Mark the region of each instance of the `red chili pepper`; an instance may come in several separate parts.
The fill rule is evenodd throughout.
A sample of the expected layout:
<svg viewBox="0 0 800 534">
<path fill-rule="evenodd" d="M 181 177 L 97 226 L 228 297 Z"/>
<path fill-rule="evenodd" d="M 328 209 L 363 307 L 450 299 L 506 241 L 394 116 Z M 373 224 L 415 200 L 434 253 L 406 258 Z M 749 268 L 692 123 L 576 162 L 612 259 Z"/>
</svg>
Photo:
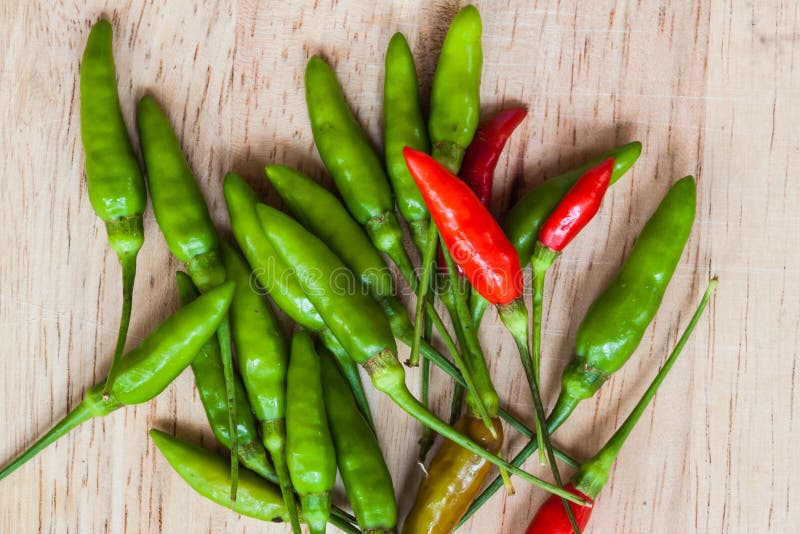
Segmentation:
<svg viewBox="0 0 800 534">
<path fill-rule="evenodd" d="M 494 174 L 497 163 L 508 138 L 527 115 L 527 109 L 519 107 L 501 111 L 480 125 L 472 141 L 466 151 L 458 177 L 467 184 L 486 208 L 490 208 Z M 440 248 L 438 255 L 438 266 L 440 272 L 446 272 L 445 262 Z M 459 267 L 459 275 L 463 275 L 463 270 Z"/>
<path fill-rule="evenodd" d="M 456 263 L 462 268 L 467 278 L 477 292 L 493 304 L 507 305 L 522 295 L 523 285 L 522 273 L 518 255 L 498 224 L 469 187 L 432 158 L 422 152 L 406 147 L 403 151 L 407 166 L 419 188 L 444 242 Z"/>
<path fill-rule="evenodd" d="M 542 226 L 539 236 L 539 241 L 549 249 L 560 252 L 594 216 L 597 212 L 609 184 L 614 165 L 614 158 L 610 158 L 585 172 L 568 192 Z"/>
<path fill-rule="evenodd" d="M 525 108 L 512 108 L 500 112 L 487 121 L 481 124 L 465 153 L 459 176 L 474 192 L 483 205 L 488 208 L 491 200 L 494 172 L 501 153 L 509 137 L 526 116 L 527 112 Z"/>
<path fill-rule="evenodd" d="M 525 534 L 573 534 L 574 530 L 565 511 L 564 504 L 560 497 L 548 498 L 538 511 L 527 529 Z M 594 508 L 587 506 L 580 506 L 570 503 L 571 508 L 578 526 L 582 532 L 588 522 Z M 593 499 L 576 489 L 574 485 L 571 483 L 564 486 L 564 489 L 585 499 L 588 503 L 593 504 Z"/>
</svg>

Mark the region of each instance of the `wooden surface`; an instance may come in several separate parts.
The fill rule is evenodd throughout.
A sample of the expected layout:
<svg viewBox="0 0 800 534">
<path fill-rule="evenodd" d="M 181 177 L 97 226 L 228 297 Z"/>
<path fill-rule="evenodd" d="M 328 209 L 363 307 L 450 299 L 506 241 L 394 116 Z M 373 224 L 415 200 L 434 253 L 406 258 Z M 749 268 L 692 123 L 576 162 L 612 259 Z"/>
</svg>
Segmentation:
<svg viewBox="0 0 800 534">
<path fill-rule="evenodd" d="M 800 524 L 797 395 L 800 294 L 800 147 L 796 130 L 800 119 L 800 4 L 789 0 L 685 2 L 559 1 L 482 4 L 484 26 L 483 113 L 521 102 L 531 111 L 499 162 L 495 206 L 500 212 L 525 189 L 612 146 L 637 139 L 646 147 L 633 171 L 614 188 L 596 220 L 560 259 L 548 282 L 543 380 L 548 402 L 554 401 L 559 373 L 570 357 L 576 326 L 591 302 L 611 278 L 664 191 L 682 175 L 697 174 L 699 181 L 698 220 L 661 310 L 632 360 L 556 434 L 555 442 L 580 457 L 591 455 L 628 413 L 677 338 L 711 274 L 721 276 L 717 296 L 672 373 L 622 453 L 587 532 L 665 533 L 684 532 L 762 533 Z M 168 110 L 220 228 L 228 232 L 220 179 L 228 169 L 242 173 L 274 204 L 276 194 L 264 185 L 262 167 L 271 162 L 291 164 L 328 183 L 312 142 L 303 95 L 303 70 L 309 54 L 318 53 L 331 60 L 352 106 L 374 140 L 379 143 L 384 50 L 393 32 L 405 32 L 417 57 L 425 102 L 441 41 L 458 2 L 356 3 L 331 1 L 203 3 L 137 1 L 122 9 L 97 1 L 30 2 L 0 1 L 1 180 L 0 359 L 0 462 L 4 463 L 43 433 L 105 375 L 117 332 L 120 271 L 86 195 L 78 115 L 78 66 L 88 29 L 102 14 L 113 22 L 121 101 L 130 128 L 136 99 L 151 92 Z M 0 532 L 167 532 L 288 532 L 287 528 L 240 517 L 193 494 L 157 454 L 145 431 L 154 426 L 213 447 L 189 373 L 155 400 L 83 426 L 0 484 Z M 128 347 L 132 347 L 177 306 L 173 273 L 177 268 L 148 209 Z M 419 429 L 402 412 L 369 391 L 403 514 L 409 507 L 421 474 L 413 463 Z M 483 341 L 504 405 L 530 422 L 532 410 L 513 345 L 492 313 L 484 324 Z M 519 480 L 515 497 L 497 496 L 462 532 L 520 532 L 545 496 Z M 434 396 L 441 414 L 448 410 L 449 387 L 437 374 Z M 516 452 L 523 440 L 510 432 L 505 454 Z M 527 468 L 545 474 L 533 461 Z"/>
</svg>

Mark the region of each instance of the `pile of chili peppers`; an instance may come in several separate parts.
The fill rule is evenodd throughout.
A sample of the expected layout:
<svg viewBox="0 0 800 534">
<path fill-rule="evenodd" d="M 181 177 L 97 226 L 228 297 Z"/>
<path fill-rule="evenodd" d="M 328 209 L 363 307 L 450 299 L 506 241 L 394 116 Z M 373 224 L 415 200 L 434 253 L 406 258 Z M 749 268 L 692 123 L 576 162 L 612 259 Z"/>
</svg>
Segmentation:
<svg viewBox="0 0 800 534">
<path fill-rule="evenodd" d="M 265 174 L 290 213 L 262 204 L 244 178 L 229 172 L 222 184 L 235 243 L 221 239 L 168 117 L 150 95 L 139 101 L 137 119 L 144 173 L 130 142 L 118 101 L 110 24 L 101 20 L 90 31 L 80 70 L 81 125 L 89 198 L 122 265 L 123 305 L 117 344 L 107 379 L 88 390 L 83 401 L 28 450 L 0 471 L 0 480 L 79 424 L 131 404 L 149 401 L 189 366 L 213 433 L 231 453 L 229 460 L 155 429 L 149 434 L 169 464 L 198 493 L 241 514 L 269 521 L 286 520 L 297 534 L 305 522 L 312 533 L 324 533 L 328 522 L 346 532 L 390 533 L 398 530 L 398 513 L 392 480 L 375 434 L 359 365 L 375 386 L 424 427 L 417 456 L 425 474 L 401 531 L 409 534 L 452 532 L 503 485 L 513 494 L 512 476 L 552 493 L 526 530 L 529 534 L 581 532 L 622 445 L 675 362 L 710 298 L 717 281 L 713 279 L 685 332 L 629 418 L 593 458 L 581 463 L 554 447 L 550 437 L 585 398 L 589 398 L 631 357 L 656 313 L 688 240 L 696 209 L 696 186 L 692 176 L 675 182 L 640 233 L 618 273 L 580 322 L 573 358 L 563 372 L 561 393 L 548 414 L 540 390 L 541 330 L 545 273 L 598 211 L 609 187 L 630 170 L 643 148 L 637 141 L 620 146 L 527 192 L 499 224 L 490 212 L 495 168 L 508 138 L 527 116 L 524 108 L 507 108 L 480 124 L 481 24 L 479 12 L 470 5 L 456 14 L 444 41 L 433 81 L 428 122 L 421 112 L 414 58 L 403 34 L 393 35 L 386 52 L 383 118 L 385 155 L 381 157 L 350 110 L 332 68 L 316 55 L 307 62 L 304 91 L 315 144 L 341 198 L 294 169 L 268 164 Z M 142 222 L 148 191 L 159 227 L 170 250 L 186 267 L 176 274 L 180 309 L 124 356 L 138 252 L 145 238 Z M 535 428 L 531 430 L 502 408 L 477 336 L 486 305 L 493 304 L 513 338 L 530 389 Z M 449 425 L 428 408 L 431 362 L 454 380 Z M 404 367 L 397 358 L 397 340 L 411 348 L 407 367 L 421 367 L 422 389 L 417 396 L 406 387 Z M 510 463 L 500 456 L 508 428 L 530 440 Z M 520 467 L 536 449 L 552 473 L 553 483 L 533 476 Z M 415 314 L 409 318 L 389 263 L 416 294 Z M 353 514 L 331 503 L 336 472 L 340 473 Z M 532 264 L 531 318 L 526 304 L 523 268 Z M 290 337 L 280 325 L 273 305 L 298 325 Z M 436 433 L 446 439 L 429 462 L 425 462 Z M 422 263 L 416 267 L 406 246 L 405 228 Z M 558 461 L 576 473 L 564 486 Z M 500 475 L 485 487 L 494 466 Z"/>
</svg>

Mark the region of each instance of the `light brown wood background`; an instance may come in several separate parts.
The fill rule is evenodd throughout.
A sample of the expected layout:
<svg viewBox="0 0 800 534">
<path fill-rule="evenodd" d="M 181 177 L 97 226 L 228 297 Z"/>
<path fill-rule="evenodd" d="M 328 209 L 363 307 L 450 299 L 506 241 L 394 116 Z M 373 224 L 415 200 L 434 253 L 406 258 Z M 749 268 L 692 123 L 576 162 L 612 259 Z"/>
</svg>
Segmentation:
<svg viewBox="0 0 800 534">
<path fill-rule="evenodd" d="M 638 138 L 645 150 L 633 171 L 614 188 L 596 220 L 566 252 L 548 280 L 543 380 L 548 400 L 553 402 L 559 373 L 569 358 L 577 325 L 590 303 L 610 279 L 669 184 L 686 174 L 698 175 L 699 205 L 694 232 L 655 322 L 629 364 L 556 434 L 555 442 L 580 457 L 591 455 L 628 413 L 677 338 L 711 274 L 721 276 L 719 292 L 679 362 L 625 448 L 600 499 L 589 532 L 662 533 L 689 532 L 763 533 L 800 524 L 799 396 L 795 391 L 800 323 L 800 145 L 796 128 L 800 120 L 800 4 L 790 0 L 675 2 L 593 1 L 482 2 L 485 57 L 482 92 L 485 114 L 518 102 L 530 108 L 528 119 L 512 139 L 498 167 L 495 206 L 499 213 L 524 190 L 606 149 Z M 0 0 L 1 217 L 0 222 L 0 414 L 0 464 L 8 461 L 77 403 L 85 389 L 105 376 L 117 331 L 120 271 L 86 195 L 78 116 L 78 64 L 89 28 L 101 15 L 113 21 L 121 102 L 130 128 L 136 100 L 149 91 L 166 107 L 221 229 L 228 231 L 220 180 L 227 169 L 243 173 L 270 202 L 276 198 L 263 181 L 262 166 L 273 161 L 293 165 L 328 183 L 312 142 L 303 95 L 303 70 L 309 54 L 318 53 L 332 61 L 349 100 L 375 142 L 379 143 L 384 50 L 393 32 L 405 32 L 416 54 L 425 102 L 442 37 L 460 2 L 256 2 L 135 2 L 115 8 L 112 2 L 36 2 Z M 158 455 L 145 432 L 154 426 L 213 447 L 189 373 L 154 401 L 85 425 L 0 484 L 0 531 L 5 533 L 288 532 L 287 528 L 240 517 L 193 494 Z M 149 210 L 145 222 L 147 240 L 140 256 L 129 348 L 177 307 L 173 273 L 177 269 Z M 393 475 L 402 514 L 409 508 L 420 474 L 413 463 L 419 427 L 370 390 L 381 439 Z M 492 313 L 484 325 L 483 340 L 504 405 L 529 420 L 532 410 L 513 345 Z M 497 496 L 462 532 L 520 532 L 545 496 L 518 480 L 515 497 Z M 441 413 L 449 402 L 448 382 L 437 377 L 434 396 Z M 522 445 L 521 437 L 511 436 L 504 452 L 510 455 Z M 526 467 L 545 474 L 533 461 Z"/>
</svg>

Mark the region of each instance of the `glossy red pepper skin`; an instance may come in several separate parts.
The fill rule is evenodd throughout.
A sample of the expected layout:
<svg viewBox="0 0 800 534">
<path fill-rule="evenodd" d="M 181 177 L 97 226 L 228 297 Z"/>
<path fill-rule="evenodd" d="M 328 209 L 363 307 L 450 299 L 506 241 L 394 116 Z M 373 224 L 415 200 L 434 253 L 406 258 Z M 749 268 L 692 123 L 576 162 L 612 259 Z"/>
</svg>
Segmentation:
<svg viewBox="0 0 800 534">
<path fill-rule="evenodd" d="M 566 513 L 562 499 L 556 496 L 552 496 L 542 505 L 526 530 L 526 534 L 573 534 L 573 529 Z M 581 531 L 586 527 L 593 511 L 593 507 L 577 505 L 569 502 L 577 524 Z M 564 486 L 564 489 L 583 498 L 592 505 L 594 500 L 577 489 L 571 483 Z"/>
<path fill-rule="evenodd" d="M 490 210 L 494 174 L 498 160 L 509 137 L 526 116 L 528 111 L 524 108 L 511 108 L 500 112 L 480 125 L 472 141 L 466 151 L 459 176 L 472 190 L 484 206 Z M 438 251 L 438 268 L 440 273 L 447 273 L 441 249 Z M 464 274 L 459 267 L 459 276 Z"/>
<path fill-rule="evenodd" d="M 567 245 L 594 216 L 598 211 L 603 198 L 609 186 L 611 177 L 614 167 L 614 158 L 609 158 L 584 173 L 567 193 L 540 229 L 539 240 L 544 246 L 557 252 L 562 251 Z"/>
<path fill-rule="evenodd" d="M 476 291 L 494 305 L 507 305 L 522 295 L 523 283 L 521 267 L 516 251 L 500 227 L 470 188 L 431 157 L 419 151 L 406 147 L 403 152 L 409 171 L 417 184 L 446 245 L 456 263 L 463 269 L 465 275 Z"/>
<path fill-rule="evenodd" d="M 509 137 L 526 116 L 527 112 L 525 108 L 511 108 L 500 112 L 487 121 L 480 125 L 472 141 L 466 151 L 459 176 L 475 193 L 478 198 L 485 207 L 489 208 L 492 192 L 494 172 L 501 153 Z"/>
</svg>

